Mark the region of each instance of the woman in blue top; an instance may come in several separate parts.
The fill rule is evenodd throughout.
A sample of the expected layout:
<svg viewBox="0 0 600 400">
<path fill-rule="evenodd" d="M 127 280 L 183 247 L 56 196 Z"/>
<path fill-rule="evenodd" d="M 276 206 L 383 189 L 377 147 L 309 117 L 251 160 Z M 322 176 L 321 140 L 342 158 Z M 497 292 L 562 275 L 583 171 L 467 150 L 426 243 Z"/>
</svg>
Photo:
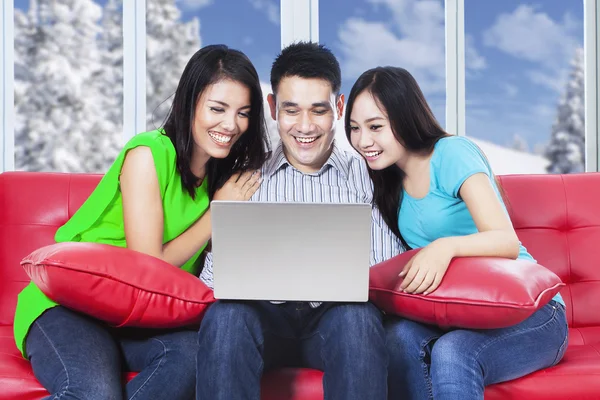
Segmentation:
<svg viewBox="0 0 600 400">
<path fill-rule="evenodd" d="M 345 124 L 347 136 L 353 146 L 366 159 L 374 186 L 374 201 L 386 222 L 407 248 L 422 248 L 399 275 L 404 278 L 401 288 L 408 293 L 427 295 L 438 287 L 453 257 L 490 256 L 534 260 L 518 240 L 488 161 L 479 148 L 467 138 L 449 135 L 438 125 L 415 79 L 404 68 L 382 67 L 363 72 L 349 94 Z M 478 330 L 456 329 L 448 331 L 406 319 L 390 318 L 386 323 L 388 348 L 390 352 L 389 381 L 390 399 L 483 400 L 486 385 L 514 379 L 557 363 L 566 350 L 568 334 L 565 308 L 561 296 L 557 296 L 522 323 L 503 329 Z"/>
</svg>

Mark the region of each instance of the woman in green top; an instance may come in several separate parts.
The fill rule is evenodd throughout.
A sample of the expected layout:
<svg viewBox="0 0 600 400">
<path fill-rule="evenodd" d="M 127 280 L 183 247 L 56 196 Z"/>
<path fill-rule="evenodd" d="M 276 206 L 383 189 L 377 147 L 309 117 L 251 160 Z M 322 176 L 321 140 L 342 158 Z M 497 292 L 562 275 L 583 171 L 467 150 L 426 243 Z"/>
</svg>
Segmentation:
<svg viewBox="0 0 600 400">
<path fill-rule="evenodd" d="M 187 64 L 176 91 L 170 112 L 163 129 L 139 134 L 128 142 L 95 190 L 70 220 L 56 232 L 56 242 L 73 241 L 104 243 L 128 248 L 151 255 L 196 275 L 199 257 L 211 235 L 209 200 L 248 200 L 260 185 L 259 171 L 269 148 L 263 113 L 263 99 L 257 72 L 247 57 L 241 52 L 222 46 L 207 46 L 197 52 Z M 56 304 L 31 283 L 19 295 L 15 319 L 15 339 L 24 356 L 30 359 L 35 376 L 52 395 L 51 399 L 190 399 L 194 397 L 197 332 L 189 330 L 114 329 L 99 321 Z M 137 371 L 138 375 L 123 387 L 122 370 Z"/>
</svg>

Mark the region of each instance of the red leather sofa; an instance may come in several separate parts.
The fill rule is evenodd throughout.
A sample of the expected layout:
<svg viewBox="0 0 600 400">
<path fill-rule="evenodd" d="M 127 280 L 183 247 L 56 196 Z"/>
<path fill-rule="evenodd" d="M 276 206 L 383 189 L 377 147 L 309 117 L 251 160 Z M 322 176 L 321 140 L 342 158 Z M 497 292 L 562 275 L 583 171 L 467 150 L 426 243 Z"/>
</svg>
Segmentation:
<svg viewBox="0 0 600 400">
<path fill-rule="evenodd" d="M 562 399 L 582 400 L 600 399 L 600 254 L 595 253 L 600 250 L 600 172 L 573 175 L 501 176 L 500 179 L 508 199 L 512 220 L 521 240 L 539 262 L 557 273 L 567 285 L 561 292 L 567 306 L 570 329 L 570 343 L 564 359 L 556 366 L 513 381 L 487 387 L 485 400 L 514 399 L 543 400 Z M 18 262 L 33 249 L 52 243 L 55 230 L 66 221 L 88 196 L 101 178 L 97 175 L 18 172 L 0 173 L 0 399 L 30 400 L 43 398 L 47 393 L 36 380 L 28 362 L 20 356 L 13 339 L 12 322 L 18 292 L 28 283 L 28 277 Z M 263 400 L 322 400 L 322 373 L 314 370 L 298 369 L 271 372 L 264 377 Z"/>
</svg>

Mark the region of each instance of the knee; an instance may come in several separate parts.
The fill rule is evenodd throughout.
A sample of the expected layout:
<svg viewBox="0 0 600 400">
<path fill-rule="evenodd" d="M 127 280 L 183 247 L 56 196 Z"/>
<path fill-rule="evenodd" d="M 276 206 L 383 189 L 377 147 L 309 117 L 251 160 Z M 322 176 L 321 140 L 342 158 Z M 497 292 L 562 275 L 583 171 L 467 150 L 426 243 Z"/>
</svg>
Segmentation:
<svg viewBox="0 0 600 400">
<path fill-rule="evenodd" d="M 175 369 L 184 373 L 187 371 L 192 371 L 192 376 L 196 365 L 196 358 L 198 350 L 198 346 L 197 333 L 193 331 L 179 331 L 166 336 L 154 339 L 153 351 L 156 360 L 160 360 L 166 365 L 173 365 Z"/>
<path fill-rule="evenodd" d="M 257 310 L 251 304 L 239 302 L 222 302 L 218 301 L 210 307 L 202 322 L 200 327 L 198 341 L 204 352 L 209 351 L 224 352 L 235 351 L 240 342 L 244 341 L 248 337 L 253 337 L 258 336 L 262 332 L 259 314 Z"/>
<path fill-rule="evenodd" d="M 344 349 L 348 351 L 349 357 L 365 352 L 372 352 L 380 349 L 385 350 L 385 333 L 383 329 L 382 316 L 379 310 L 369 303 L 364 304 L 349 304 L 337 306 L 328 312 L 332 313 L 329 326 L 332 328 L 330 333 L 320 332 L 330 337 L 325 339 L 329 341 L 328 347 L 344 346 Z"/>
<path fill-rule="evenodd" d="M 385 324 L 386 340 L 386 345 L 389 352 L 393 358 L 403 358 L 407 357 L 418 358 L 424 356 L 424 352 L 427 345 L 432 338 L 432 334 L 420 323 L 410 320 L 395 317 L 387 320 Z"/>
<path fill-rule="evenodd" d="M 217 301 L 215 304 L 211 305 L 201 323 L 200 329 L 209 332 L 217 332 L 221 334 L 228 331 L 240 329 L 244 326 L 258 324 L 260 320 L 259 315 L 255 307 L 248 303 L 238 302 L 225 302 Z"/>
<path fill-rule="evenodd" d="M 441 336 L 435 343 L 432 349 L 431 356 L 432 369 L 434 365 L 443 366 L 447 366 L 453 368 L 467 363 L 470 365 L 474 365 L 474 361 L 476 361 L 476 353 L 473 347 L 460 333 L 460 331 L 452 331 Z"/>
</svg>

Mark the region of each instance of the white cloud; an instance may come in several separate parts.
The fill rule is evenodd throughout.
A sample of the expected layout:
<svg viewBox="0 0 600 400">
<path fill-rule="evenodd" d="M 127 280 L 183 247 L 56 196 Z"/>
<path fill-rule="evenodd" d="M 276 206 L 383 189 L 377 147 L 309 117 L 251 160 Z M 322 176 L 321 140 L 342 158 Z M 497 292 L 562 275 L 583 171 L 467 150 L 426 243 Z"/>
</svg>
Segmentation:
<svg viewBox="0 0 600 400">
<path fill-rule="evenodd" d="M 213 4 L 214 0 L 179 0 L 179 1 L 184 9 L 193 10 L 197 10 L 210 5 Z"/>
<path fill-rule="evenodd" d="M 341 55 L 342 68 L 346 77 L 355 78 L 367 69 L 377 66 L 391 65 L 406 68 L 414 77 L 427 95 L 445 93 L 445 38 L 444 21 L 445 17 L 443 0 L 367 0 L 375 8 L 384 7 L 392 17 L 389 23 L 371 22 L 361 18 L 350 18 L 341 25 L 338 31 L 338 38 Z M 466 40 L 466 64 L 469 69 L 485 69 L 485 60 L 478 54 L 469 36 Z"/>
<path fill-rule="evenodd" d="M 558 91 L 562 90 L 568 64 L 574 54 L 575 49 L 579 44 L 578 38 L 581 34 L 581 24 L 569 14 L 565 14 L 562 22 L 554 20 L 546 13 L 539 11 L 539 7 L 524 5 L 520 5 L 511 13 L 504 13 L 498 16 L 494 25 L 484 32 L 483 41 L 486 46 L 496 48 L 516 58 L 534 63 L 536 69 L 531 70 L 525 73 L 532 82 L 549 88 Z"/>
<path fill-rule="evenodd" d="M 503 85 L 503 88 L 508 97 L 515 97 L 518 93 L 519 91 L 517 86 L 513 84 L 507 83 Z"/>
<path fill-rule="evenodd" d="M 248 0 L 254 8 L 260 11 L 265 13 L 269 21 L 276 25 L 280 25 L 280 11 L 278 1 L 268 0 Z"/>
</svg>

